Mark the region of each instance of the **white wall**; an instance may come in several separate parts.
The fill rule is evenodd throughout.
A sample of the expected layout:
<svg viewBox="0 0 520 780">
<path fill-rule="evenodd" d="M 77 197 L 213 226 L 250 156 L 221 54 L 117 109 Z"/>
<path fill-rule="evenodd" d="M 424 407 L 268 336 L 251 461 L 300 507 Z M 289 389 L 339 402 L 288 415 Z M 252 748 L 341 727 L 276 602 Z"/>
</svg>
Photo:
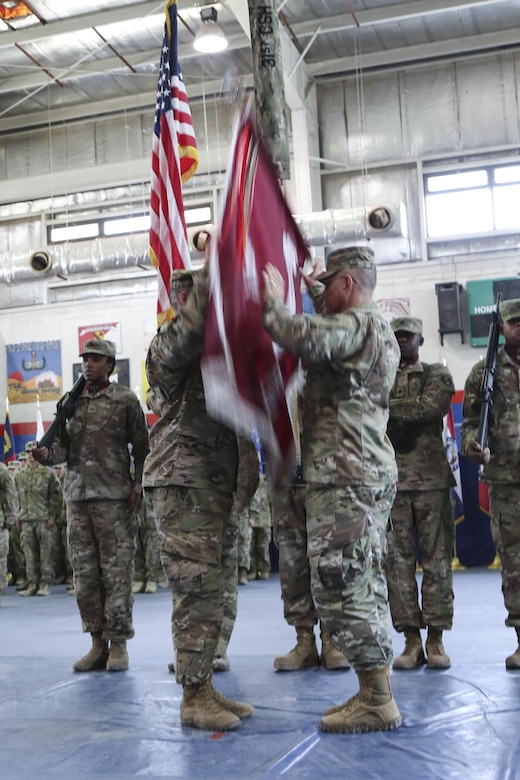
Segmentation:
<svg viewBox="0 0 520 780">
<path fill-rule="evenodd" d="M 144 339 L 144 321 L 151 320 L 155 325 L 156 311 L 156 295 L 140 296 L 134 295 L 125 300 L 120 298 L 74 303 L 74 305 L 53 304 L 37 307 L 21 307 L 0 313 L 0 403 L 7 397 L 6 344 L 53 340 L 61 340 L 61 351 L 63 386 L 64 391 L 71 389 L 73 382 L 72 364 L 79 362 L 78 330 L 80 326 L 117 322 L 121 322 L 121 334 L 122 350 L 116 357 L 130 359 L 130 386 L 134 391 L 138 388 L 142 401 L 142 364 L 146 356 L 146 347 Z M 32 403 L 10 405 L 11 423 L 36 423 L 36 405 Z M 41 405 L 43 422 L 53 420 L 56 405 L 47 401 Z M 2 415 L 0 422 L 5 422 Z"/>
</svg>

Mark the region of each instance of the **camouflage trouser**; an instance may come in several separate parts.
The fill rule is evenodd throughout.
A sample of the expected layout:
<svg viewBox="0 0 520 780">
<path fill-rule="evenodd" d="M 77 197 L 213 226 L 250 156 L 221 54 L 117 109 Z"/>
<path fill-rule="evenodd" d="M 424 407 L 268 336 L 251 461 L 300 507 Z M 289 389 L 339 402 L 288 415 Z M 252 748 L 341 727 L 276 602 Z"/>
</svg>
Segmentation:
<svg viewBox="0 0 520 780">
<path fill-rule="evenodd" d="M 518 519 L 518 507 L 520 503 L 520 484 L 491 484 L 489 490 L 492 535 L 501 564 L 502 590 L 504 598 L 504 603 L 508 613 L 505 624 L 520 629 L 520 523 Z"/>
<path fill-rule="evenodd" d="M 233 494 L 217 491 L 170 486 L 150 489 L 159 533 L 161 563 L 172 589 L 173 612 L 172 617 L 172 636 L 176 656 L 175 669 L 177 682 L 186 685 L 202 683 L 210 674 L 224 618 L 224 584 L 223 567 L 224 545 L 227 553 L 236 543 L 236 525 L 234 539 L 228 538 L 227 530 L 230 522 Z"/>
<path fill-rule="evenodd" d="M 104 639 L 117 642 L 133 637 L 132 614 L 133 598 L 132 593 L 133 563 L 135 551 L 135 518 L 127 513 L 125 500 L 88 500 L 67 502 L 68 542 L 74 577 L 74 584 L 77 602 L 82 621 L 83 631 L 93 633 L 101 632 Z"/>
<path fill-rule="evenodd" d="M 13 575 L 16 581 L 19 582 L 26 579 L 26 573 L 25 558 L 21 543 L 21 524 L 17 523 L 10 530 L 8 565 L 9 570 Z"/>
<path fill-rule="evenodd" d="M 160 574 L 159 541 L 155 521 L 152 516 L 151 522 L 147 519 L 139 526 L 136 536 L 136 549 L 134 573 L 134 580 L 140 582 L 159 581 Z"/>
<path fill-rule="evenodd" d="M 67 523 L 59 521 L 57 525 L 57 540 L 55 561 L 56 575 L 64 577 L 67 579 L 72 576 L 72 569 L 68 552 L 67 539 Z"/>
<path fill-rule="evenodd" d="M 270 558 L 269 549 L 271 537 L 271 528 L 257 527 L 253 527 L 251 536 L 250 569 L 252 572 L 265 573 L 270 573 Z"/>
<path fill-rule="evenodd" d="M 279 569 L 285 620 L 290 625 L 303 628 L 312 628 L 318 620 L 312 597 L 310 579 L 310 568 L 307 547 L 307 535 L 305 506 L 306 485 L 276 487 L 273 498 L 273 533 L 275 543 L 279 549 Z"/>
<path fill-rule="evenodd" d="M 7 586 L 7 560 L 9 548 L 9 532 L 7 528 L 0 529 L 0 596 Z"/>
<path fill-rule="evenodd" d="M 46 522 L 42 520 L 22 521 L 21 542 L 25 558 L 27 580 L 35 585 L 44 584 L 53 584 L 55 576 L 55 554 L 57 534 L 56 526 L 46 528 Z"/>
<path fill-rule="evenodd" d="M 222 570 L 224 594 L 224 614 L 216 651 L 216 655 L 224 656 L 227 652 L 227 648 L 230 640 L 237 616 L 238 586 L 238 514 L 232 510 L 225 532 L 222 555 Z"/>
<path fill-rule="evenodd" d="M 385 548 L 385 535 L 395 491 L 394 484 L 378 487 L 359 486 L 336 488 L 330 485 L 308 484 L 306 494 L 306 512 L 312 595 L 321 622 L 355 670 L 366 670 L 385 667 L 393 658 L 386 586 L 382 565 Z"/>
<path fill-rule="evenodd" d="M 250 569 L 250 557 L 251 535 L 252 530 L 249 524 L 249 510 L 247 508 L 238 515 L 238 564 L 239 568 Z M 236 514 L 235 509 L 232 513 Z"/>
<path fill-rule="evenodd" d="M 429 626 L 442 630 L 451 629 L 453 619 L 453 593 L 452 570 L 454 531 L 453 512 L 448 489 L 417 491 L 398 491 L 391 513 L 391 527 L 387 535 L 387 556 L 384 565 L 387 580 L 392 621 L 396 631 L 401 632 L 409 627 L 420 628 Z M 421 591 L 421 607 L 419 605 L 416 575 L 415 533 L 416 532 L 423 573 Z"/>
</svg>

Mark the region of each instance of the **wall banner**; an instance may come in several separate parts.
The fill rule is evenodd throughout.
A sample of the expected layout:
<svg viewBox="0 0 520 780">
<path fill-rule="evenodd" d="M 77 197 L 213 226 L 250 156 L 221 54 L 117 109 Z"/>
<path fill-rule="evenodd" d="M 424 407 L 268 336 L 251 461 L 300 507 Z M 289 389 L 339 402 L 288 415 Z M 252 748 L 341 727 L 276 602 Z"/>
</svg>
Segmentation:
<svg viewBox="0 0 520 780">
<path fill-rule="evenodd" d="M 51 401 L 56 403 L 63 395 L 62 386 L 61 341 L 54 341 L 28 342 L 6 345 L 7 359 L 7 381 L 8 399 L 10 404 L 36 402 L 38 394 L 41 402 Z"/>
</svg>

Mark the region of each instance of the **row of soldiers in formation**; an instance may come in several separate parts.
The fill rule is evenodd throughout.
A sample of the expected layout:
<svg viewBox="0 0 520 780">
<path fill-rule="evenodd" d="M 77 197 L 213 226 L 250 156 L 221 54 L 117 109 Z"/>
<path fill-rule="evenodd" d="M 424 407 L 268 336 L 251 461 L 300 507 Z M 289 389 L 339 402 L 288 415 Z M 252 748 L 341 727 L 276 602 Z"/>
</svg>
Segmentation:
<svg viewBox="0 0 520 780">
<path fill-rule="evenodd" d="M 51 468 L 38 463 L 30 454 L 34 445 L 31 441 L 17 458 L 6 465 L 0 464 L 0 596 L 4 594 L 7 585 L 13 585 L 22 597 L 50 595 L 50 585 L 66 585 L 70 595 L 75 595 L 72 569 L 67 548 L 66 527 L 66 505 L 63 492 L 66 464 L 58 464 Z M 265 479 L 261 478 L 256 492 L 248 505 L 243 507 L 238 514 L 238 583 L 245 586 L 252 579 L 268 579 L 270 570 L 271 512 Z M 136 552 L 134 562 L 133 593 L 156 593 L 158 586 L 167 587 L 167 581 L 160 563 L 158 534 L 150 498 L 145 494 L 136 517 Z"/>
</svg>

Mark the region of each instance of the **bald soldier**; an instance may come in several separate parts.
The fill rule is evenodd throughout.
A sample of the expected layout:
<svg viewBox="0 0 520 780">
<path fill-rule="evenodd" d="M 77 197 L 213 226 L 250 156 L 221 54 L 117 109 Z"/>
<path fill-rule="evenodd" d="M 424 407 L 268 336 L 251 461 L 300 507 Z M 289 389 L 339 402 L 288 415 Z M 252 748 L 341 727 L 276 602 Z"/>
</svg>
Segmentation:
<svg viewBox="0 0 520 780">
<path fill-rule="evenodd" d="M 449 370 L 440 363 L 428 364 L 419 359 L 419 348 L 424 343 L 421 320 L 413 316 L 393 319 L 391 325 L 399 345 L 401 356 L 398 372 L 389 400 L 390 414 L 388 433 L 395 450 L 398 469 L 397 495 L 392 508 L 385 569 L 388 585 L 390 609 L 394 628 L 405 636 L 405 650 L 394 660 L 393 669 L 410 670 L 427 663 L 430 669 L 450 668 L 450 660 L 443 647 L 442 631 L 451 629 L 453 617 L 452 567 L 454 534 L 453 512 L 450 497 L 450 488 L 455 482 L 443 443 L 443 418 L 448 413 L 455 388 Z M 416 577 L 416 537 L 423 571 L 420 605 Z M 425 656 L 420 632 L 424 627 L 428 630 Z"/>
<path fill-rule="evenodd" d="M 520 670 L 520 523 L 518 513 L 520 498 L 520 299 L 506 300 L 501 304 L 502 330 L 506 343 L 498 349 L 494 379 L 493 410 L 489 426 L 488 445 L 483 449 L 477 439 L 482 398 L 480 388 L 485 363 L 481 359 L 472 369 L 465 383 L 463 413 L 464 417 L 461 433 L 462 451 L 476 464 L 484 467 L 482 479 L 489 484 L 491 527 L 493 538 L 501 563 L 502 591 L 507 612 L 506 625 L 514 628 L 518 639 L 518 648 L 504 661 L 508 670 Z"/>
<path fill-rule="evenodd" d="M 368 247 L 349 247 L 331 252 L 325 273 L 304 277 L 319 316 L 301 315 L 293 317 L 285 304 L 284 277 L 269 263 L 263 273 L 264 289 L 263 324 L 275 342 L 307 362 L 308 369 L 303 398 L 302 464 L 306 487 L 304 496 L 312 597 L 319 617 L 334 644 L 341 650 L 359 678 L 360 691 L 346 702 L 329 708 L 319 724 L 322 731 L 340 733 L 390 730 L 399 726 L 402 720 L 391 690 L 389 668 L 392 657 L 391 633 L 388 616 L 386 584 L 382 568 L 385 534 L 395 490 L 397 473 L 394 451 L 386 433 L 388 418 L 388 399 L 399 361 L 399 350 L 393 334 L 373 299 L 377 277 L 373 251 Z"/>
</svg>

